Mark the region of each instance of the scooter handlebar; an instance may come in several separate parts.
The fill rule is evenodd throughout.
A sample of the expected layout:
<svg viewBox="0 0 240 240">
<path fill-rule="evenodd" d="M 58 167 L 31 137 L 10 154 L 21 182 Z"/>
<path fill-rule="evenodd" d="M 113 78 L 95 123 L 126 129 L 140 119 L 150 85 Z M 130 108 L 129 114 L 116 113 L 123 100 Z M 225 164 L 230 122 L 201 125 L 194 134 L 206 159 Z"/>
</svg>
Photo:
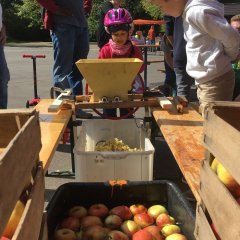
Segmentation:
<svg viewBox="0 0 240 240">
<path fill-rule="evenodd" d="M 34 55 L 28 54 L 23 54 L 22 57 L 25 58 L 44 58 L 47 57 L 43 54 Z"/>
</svg>

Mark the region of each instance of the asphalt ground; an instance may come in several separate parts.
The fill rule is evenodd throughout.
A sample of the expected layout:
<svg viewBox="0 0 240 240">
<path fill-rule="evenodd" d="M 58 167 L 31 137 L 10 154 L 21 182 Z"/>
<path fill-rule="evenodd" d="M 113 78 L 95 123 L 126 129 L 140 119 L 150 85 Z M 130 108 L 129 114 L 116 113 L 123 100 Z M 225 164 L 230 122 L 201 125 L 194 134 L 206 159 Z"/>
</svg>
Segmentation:
<svg viewBox="0 0 240 240">
<path fill-rule="evenodd" d="M 51 43 L 47 43 L 32 43 L 8 44 L 5 48 L 5 53 L 11 77 L 9 84 L 9 101 L 8 108 L 25 108 L 27 100 L 31 100 L 34 96 L 33 79 L 33 64 L 32 59 L 22 57 L 23 54 L 30 54 L 34 55 L 39 54 L 44 54 L 47 58 L 41 58 L 36 60 L 37 76 L 37 87 L 39 98 L 50 98 L 50 89 L 52 85 L 52 76 L 53 52 Z M 45 198 L 47 203 L 58 187 L 67 182 L 72 182 L 76 181 L 74 177 L 68 177 L 68 172 L 71 172 L 72 169 L 69 143 L 65 144 L 66 145 L 60 144 L 56 152 L 55 153 L 49 168 L 49 173 L 65 172 L 65 176 L 62 175 L 53 177 L 45 176 L 45 187 L 46 191 Z M 162 63 L 155 63 L 148 66 L 148 87 L 153 88 L 163 84 L 165 76 L 165 74 L 157 70 L 164 67 Z M 98 47 L 93 42 L 90 46 L 90 50 L 88 58 L 98 58 Z M 157 51 L 156 53 L 148 52 L 148 60 L 164 60 L 161 52 Z M 141 109 L 136 112 L 136 117 L 144 117 L 144 109 Z"/>
</svg>

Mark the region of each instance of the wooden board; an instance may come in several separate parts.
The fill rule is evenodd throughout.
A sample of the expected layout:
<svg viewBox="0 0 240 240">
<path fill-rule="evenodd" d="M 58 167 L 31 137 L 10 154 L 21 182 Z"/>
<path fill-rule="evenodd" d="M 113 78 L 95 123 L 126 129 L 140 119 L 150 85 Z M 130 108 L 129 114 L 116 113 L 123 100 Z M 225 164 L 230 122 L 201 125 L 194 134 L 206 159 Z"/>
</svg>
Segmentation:
<svg viewBox="0 0 240 240">
<path fill-rule="evenodd" d="M 13 240 L 18 240 L 35 239 L 37 240 L 39 237 L 41 226 L 43 213 L 44 203 L 44 180 L 43 169 L 41 165 L 40 165 L 38 169 L 37 173 L 34 179 L 34 184 L 28 199 L 21 219 L 12 239 Z"/>
<path fill-rule="evenodd" d="M 20 129 L 17 133 L 9 143 L 0 156 L 0 217 L 1 221 L 0 228 L 0 236 L 4 229 L 10 216 L 12 211 L 24 188 L 24 185 L 28 182 L 31 175 L 32 169 L 36 166 L 39 159 L 39 152 L 41 148 L 40 126 L 39 125 L 38 114 L 35 112 Z"/>
<path fill-rule="evenodd" d="M 195 229 L 194 234 L 196 238 L 196 240 L 217 240 L 210 226 L 210 224 L 207 218 L 201 205 L 199 203 L 197 206 L 196 212 L 196 216 Z"/>
<path fill-rule="evenodd" d="M 38 240 L 48 240 L 48 235 L 47 220 L 47 213 L 46 210 L 43 214 L 41 227 L 39 236 Z"/>
<path fill-rule="evenodd" d="M 209 162 L 207 160 L 203 161 L 200 180 L 201 181 L 200 188 L 200 194 L 203 202 L 205 206 L 208 211 L 214 225 L 222 240 L 234 240 L 240 238 L 240 206 L 228 190 L 220 181 L 217 176 L 213 171 L 210 166 Z"/>
<path fill-rule="evenodd" d="M 240 173 L 239 169 L 240 151 L 240 103 L 225 102 L 223 103 L 213 104 L 210 109 L 208 109 L 205 115 L 204 130 L 204 144 L 209 151 L 216 157 L 238 182 L 240 185 Z"/>
<path fill-rule="evenodd" d="M 201 163 L 205 156 L 205 150 L 202 144 L 203 120 L 201 116 L 191 107 L 188 107 L 184 109 L 183 114 L 178 113 L 176 109 L 173 108 L 167 111 L 160 108 L 153 108 L 152 111 L 154 118 L 160 129 L 176 160 L 185 178 L 195 197 L 197 201 L 200 201 L 199 191 L 200 171 Z"/>
<path fill-rule="evenodd" d="M 35 108 L 39 113 L 40 124 L 41 134 L 42 149 L 41 149 L 39 157 L 41 162 L 43 162 L 43 167 L 45 174 L 52 159 L 61 138 L 68 123 L 71 118 L 72 114 L 72 109 L 61 109 L 57 112 L 48 112 L 48 109 L 54 100 L 52 99 L 41 99 L 41 100 Z"/>
</svg>

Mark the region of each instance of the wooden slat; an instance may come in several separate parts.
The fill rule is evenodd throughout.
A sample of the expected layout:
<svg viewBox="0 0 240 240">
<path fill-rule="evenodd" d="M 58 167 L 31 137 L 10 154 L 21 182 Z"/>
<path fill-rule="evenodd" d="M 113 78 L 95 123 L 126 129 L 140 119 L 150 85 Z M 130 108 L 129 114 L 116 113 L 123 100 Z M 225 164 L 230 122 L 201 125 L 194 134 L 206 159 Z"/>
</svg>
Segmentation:
<svg viewBox="0 0 240 240">
<path fill-rule="evenodd" d="M 196 216 L 195 229 L 194 234 L 196 238 L 196 240 L 217 240 L 213 232 L 202 208 L 200 204 L 198 204 L 197 207 L 196 212 Z"/>
<path fill-rule="evenodd" d="M 0 228 L 0 236 L 3 231 L 5 226 L 16 203 L 20 196 L 25 184 L 29 179 L 33 167 L 37 162 L 39 158 L 39 152 L 41 148 L 39 120 L 38 119 L 38 114 L 33 115 L 26 123 L 12 140 L 4 151 L 0 156 L 0 175 L 1 179 L 0 186 L 0 217 L 1 221 Z"/>
<path fill-rule="evenodd" d="M 48 235 L 47 220 L 47 212 L 44 212 L 43 214 L 41 227 L 39 236 L 38 240 L 48 240 Z"/>
<path fill-rule="evenodd" d="M 160 108 L 152 108 L 153 115 L 163 135 L 175 158 L 185 178 L 195 197 L 197 201 L 200 201 L 199 190 L 200 171 L 201 163 L 205 156 L 205 150 L 202 144 L 203 120 L 201 116 L 194 109 L 190 107 L 185 107 L 182 114 L 178 113 L 174 107 L 168 111 L 164 110 Z"/>
<path fill-rule="evenodd" d="M 204 143 L 206 147 L 223 165 L 231 174 L 240 185 L 240 173 L 239 169 L 240 149 L 240 103 L 238 107 L 232 107 L 226 104 L 220 107 L 216 107 L 207 111 L 206 118 L 204 125 Z"/>
<path fill-rule="evenodd" d="M 41 136 L 42 148 L 40 152 L 39 158 L 43 163 L 43 168 L 45 173 L 46 173 L 50 164 L 57 147 L 67 125 L 72 115 L 72 109 L 64 109 L 66 110 L 61 109 L 61 110 L 55 113 L 49 113 L 48 110 L 49 104 L 50 106 L 53 101 L 53 99 L 41 99 L 41 101 L 36 105 L 35 109 L 40 112 L 39 116 L 40 122 Z"/>
<path fill-rule="evenodd" d="M 157 100 L 162 108 L 166 110 L 171 109 L 173 106 L 172 102 L 166 97 L 157 97 Z"/>
<path fill-rule="evenodd" d="M 160 105 L 159 104 L 156 98 L 151 98 L 153 99 L 148 99 L 145 101 L 136 100 L 134 101 L 113 102 L 107 103 L 89 102 L 85 103 L 76 103 L 75 107 L 76 109 L 80 109 L 99 108 L 124 108 L 143 107 L 147 106 L 151 107 L 155 107 Z"/>
<path fill-rule="evenodd" d="M 228 190 L 220 181 L 217 176 L 212 170 L 208 162 L 204 160 L 201 172 L 201 181 L 200 194 L 203 202 L 206 207 L 220 237 L 224 240 L 234 240 L 240 238 L 240 206 Z M 227 219 L 230 221 L 226 223 Z"/>
<path fill-rule="evenodd" d="M 39 166 L 38 171 L 36 175 L 34 180 L 34 184 L 28 200 L 25 207 L 23 215 L 15 232 L 13 238 L 12 236 L 12 240 L 23 240 L 30 239 L 34 240 L 35 239 L 37 240 L 39 237 L 42 220 L 44 204 L 44 179 L 43 170 L 42 166 Z"/>
</svg>

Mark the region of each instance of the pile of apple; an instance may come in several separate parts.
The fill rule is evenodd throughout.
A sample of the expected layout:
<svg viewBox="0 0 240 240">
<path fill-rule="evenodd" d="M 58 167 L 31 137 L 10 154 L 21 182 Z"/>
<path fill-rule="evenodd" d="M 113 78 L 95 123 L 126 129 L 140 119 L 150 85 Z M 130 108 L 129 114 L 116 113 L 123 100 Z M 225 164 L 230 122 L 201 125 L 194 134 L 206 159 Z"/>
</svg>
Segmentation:
<svg viewBox="0 0 240 240">
<path fill-rule="evenodd" d="M 161 205 L 154 205 L 148 208 L 147 208 L 142 204 L 134 204 L 129 207 L 124 205 L 117 206 L 111 209 L 102 203 L 98 203 L 90 206 L 88 209 L 83 206 L 75 206 L 69 209 L 66 216 L 59 224 L 54 234 L 54 240 L 165 240 L 188 240 L 181 232 L 181 229 L 176 223 L 174 218 L 168 214 L 167 209 Z"/>
<path fill-rule="evenodd" d="M 219 179 L 227 188 L 234 197 L 238 202 L 239 204 L 240 202 L 240 186 L 238 183 L 230 174 L 219 161 L 215 158 L 213 159 L 211 166 L 212 170 L 216 173 Z"/>
</svg>

